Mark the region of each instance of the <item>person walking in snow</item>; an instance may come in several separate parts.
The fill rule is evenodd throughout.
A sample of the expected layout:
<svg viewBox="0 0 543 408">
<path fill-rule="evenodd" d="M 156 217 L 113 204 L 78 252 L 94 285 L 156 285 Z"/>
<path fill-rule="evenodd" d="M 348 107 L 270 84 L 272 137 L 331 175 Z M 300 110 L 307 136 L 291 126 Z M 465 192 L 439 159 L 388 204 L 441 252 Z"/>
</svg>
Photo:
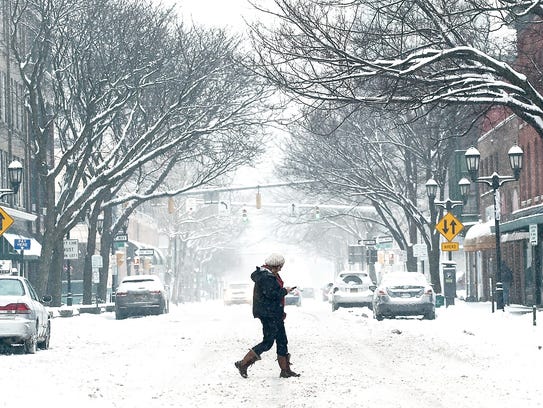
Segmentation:
<svg viewBox="0 0 543 408">
<path fill-rule="evenodd" d="M 510 305 L 510 290 L 513 279 L 512 271 L 510 267 L 506 263 L 506 262 L 502 260 L 501 267 L 501 275 L 503 291 L 503 305 Z"/>
<path fill-rule="evenodd" d="M 253 292 L 253 317 L 261 320 L 263 332 L 263 341 L 251 348 L 242 360 L 235 362 L 235 366 L 243 378 L 247 378 L 247 368 L 262 358 L 261 354 L 271 349 L 274 342 L 276 343 L 277 355 L 281 378 L 297 377 L 301 376 L 290 369 L 290 355 L 288 351 L 288 342 L 284 322 L 286 315 L 284 311 L 285 302 L 284 297 L 296 287 L 284 287 L 284 283 L 279 274 L 285 262 L 284 257 L 276 252 L 267 257 L 263 266 L 259 267 L 251 274 L 251 279 L 255 282 Z"/>
</svg>

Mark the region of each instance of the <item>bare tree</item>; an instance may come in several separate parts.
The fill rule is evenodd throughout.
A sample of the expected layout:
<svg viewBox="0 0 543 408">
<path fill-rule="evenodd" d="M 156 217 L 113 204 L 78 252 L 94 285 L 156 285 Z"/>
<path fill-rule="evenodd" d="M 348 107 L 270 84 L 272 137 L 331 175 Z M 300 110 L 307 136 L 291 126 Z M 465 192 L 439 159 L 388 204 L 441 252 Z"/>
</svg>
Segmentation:
<svg viewBox="0 0 543 408">
<path fill-rule="evenodd" d="M 540 49 L 542 1 L 502 0 L 475 0 L 461 1 L 411 0 L 399 2 L 390 0 L 311 0 L 307 1 L 275 0 L 275 7 L 266 11 L 276 16 L 281 22 L 268 29 L 254 25 L 252 31 L 257 64 L 261 73 L 273 82 L 305 103 L 313 101 L 333 101 L 339 104 L 392 105 L 410 109 L 421 105 L 450 104 L 502 105 L 515 113 L 543 136 L 543 105 L 537 53 Z M 515 55 L 513 26 L 531 46 L 520 51 L 526 53 L 513 64 Z"/>
<path fill-rule="evenodd" d="M 145 3 L 121 0 L 65 1 L 42 0 L 37 2 L 19 2 L 13 13 L 13 36 L 24 19 L 17 16 L 31 16 L 33 22 L 26 27 L 35 47 L 27 53 L 19 52 L 17 56 L 26 89 L 35 158 L 41 164 L 39 175 L 43 180 L 43 206 L 46 210 L 39 278 L 36 287 L 44 293 L 48 284 L 57 304 L 60 300 L 60 287 L 63 237 L 84 215 L 99 213 L 89 209 L 98 202 L 102 209 L 127 202 L 125 214 L 115 221 L 118 226 L 141 202 L 161 196 L 172 196 L 198 185 L 204 184 L 248 161 L 258 150 L 257 136 L 266 118 L 255 106 L 268 95 L 264 87 L 237 63 L 239 40 L 219 30 L 186 29 L 175 24 L 173 13 Z M 167 191 L 159 189 L 169 172 L 182 162 L 205 171 L 196 178 Z M 105 286 L 104 274 L 101 281 L 102 293 Z M 112 223 L 112 233 L 118 228 Z"/>
<path fill-rule="evenodd" d="M 377 225 L 391 234 L 399 247 L 407 253 L 407 266 L 410 271 L 416 269 L 416 260 L 413 256 L 413 244 L 421 240 L 426 243 L 430 253 L 430 274 L 437 291 L 440 291 L 439 268 L 439 236 L 435 230 L 436 220 L 440 213 L 433 208 L 429 211 L 424 185 L 428 177 L 434 177 L 443 187 L 446 183 L 447 171 L 452 164 L 453 152 L 458 148 L 456 135 L 465 133 L 468 129 L 462 116 L 455 110 L 440 111 L 439 117 L 429 112 L 414 122 L 411 118 L 372 110 L 349 112 L 338 110 L 323 111 L 322 107 L 311 115 L 294 135 L 286 153 L 283 171 L 286 175 L 302 178 L 312 177 L 320 182 L 306 187 L 313 193 L 374 207 L 373 213 L 358 219 L 372 225 L 370 231 Z M 464 116 L 469 117 L 469 112 L 463 112 Z"/>
<path fill-rule="evenodd" d="M 175 199 L 175 209 L 170 213 L 162 212 L 155 217 L 162 223 L 161 232 L 168 236 L 175 251 L 171 254 L 173 271 L 174 283 L 172 290 L 172 299 L 175 303 L 189 299 L 199 300 L 200 291 L 203 287 L 204 271 L 216 278 L 224 271 L 224 265 L 214 267 L 206 267 L 205 265 L 216 259 L 218 254 L 226 252 L 237 252 L 236 240 L 243 231 L 243 224 L 235 222 L 229 214 L 220 212 L 217 203 L 204 204 L 191 210 L 187 210 L 186 197 L 182 196 Z"/>
</svg>

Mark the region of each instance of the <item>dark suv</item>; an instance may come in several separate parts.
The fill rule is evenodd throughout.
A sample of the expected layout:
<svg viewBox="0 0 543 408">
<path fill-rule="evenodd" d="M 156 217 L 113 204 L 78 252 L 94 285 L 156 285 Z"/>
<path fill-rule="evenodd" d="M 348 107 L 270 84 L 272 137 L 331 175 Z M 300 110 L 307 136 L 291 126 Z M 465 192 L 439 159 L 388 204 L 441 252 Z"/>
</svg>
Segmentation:
<svg viewBox="0 0 543 408">
<path fill-rule="evenodd" d="M 116 291 L 115 302 L 115 309 L 116 319 L 123 319 L 131 315 L 159 314 L 168 313 L 169 307 L 169 299 L 167 291 L 158 276 L 154 275 L 136 275 L 125 277 L 121 282 Z"/>
</svg>

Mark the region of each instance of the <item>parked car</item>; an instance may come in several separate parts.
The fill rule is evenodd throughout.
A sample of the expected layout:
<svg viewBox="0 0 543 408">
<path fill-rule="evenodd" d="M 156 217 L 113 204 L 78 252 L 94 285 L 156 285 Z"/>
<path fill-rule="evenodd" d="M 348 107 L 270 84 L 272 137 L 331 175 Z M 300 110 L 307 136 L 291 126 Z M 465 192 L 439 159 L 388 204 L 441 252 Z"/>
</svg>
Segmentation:
<svg viewBox="0 0 543 408">
<path fill-rule="evenodd" d="M 159 277 L 155 275 L 135 275 L 125 277 L 121 282 L 117 288 L 115 298 L 115 315 L 118 320 L 135 315 L 158 314 L 168 313 L 169 309 L 169 297 L 165 288 Z"/>
<path fill-rule="evenodd" d="M 373 283 L 367 272 L 359 271 L 346 271 L 339 274 L 338 275 L 332 289 L 332 310 L 335 311 L 340 307 L 372 307 L 372 303 L 373 293 L 370 287 Z"/>
<path fill-rule="evenodd" d="M 326 302 L 330 301 L 330 295 L 333 285 L 332 281 L 321 288 L 322 294 L 322 300 Z"/>
<path fill-rule="evenodd" d="M 52 301 L 51 296 L 47 295 L 40 299 L 28 280 L 23 277 L 7 275 L 0 275 L 0 342 L 5 346 L 23 346 L 25 353 L 34 354 L 38 348 L 45 350 L 49 348 L 51 333 L 51 322 L 50 315 L 44 304 Z"/>
<path fill-rule="evenodd" d="M 224 288 L 223 299 L 225 305 L 240 304 L 252 304 L 253 290 L 253 284 L 245 282 L 234 282 L 230 283 Z"/>
<path fill-rule="evenodd" d="M 293 305 L 298 306 L 298 307 L 302 305 L 302 294 L 300 290 L 296 288 L 296 289 L 291 290 L 285 297 L 285 305 Z"/>
<path fill-rule="evenodd" d="M 373 301 L 373 308 L 374 318 L 380 321 L 387 317 L 423 315 L 425 319 L 435 320 L 435 294 L 433 289 L 423 274 L 416 272 L 389 272 L 382 276 L 380 284 L 374 288 Z"/>
</svg>

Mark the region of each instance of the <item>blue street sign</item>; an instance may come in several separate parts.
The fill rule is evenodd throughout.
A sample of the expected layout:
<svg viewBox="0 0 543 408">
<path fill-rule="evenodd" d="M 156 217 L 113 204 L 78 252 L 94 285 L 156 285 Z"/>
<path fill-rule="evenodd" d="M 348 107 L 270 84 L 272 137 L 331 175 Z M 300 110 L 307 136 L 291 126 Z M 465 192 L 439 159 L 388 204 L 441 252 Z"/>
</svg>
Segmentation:
<svg viewBox="0 0 543 408">
<path fill-rule="evenodd" d="M 17 250 L 28 250 L 30 249 L 31 241 L 30 239 L 15 239 L 14 242 L 14 249 Z"/>
</svg>

